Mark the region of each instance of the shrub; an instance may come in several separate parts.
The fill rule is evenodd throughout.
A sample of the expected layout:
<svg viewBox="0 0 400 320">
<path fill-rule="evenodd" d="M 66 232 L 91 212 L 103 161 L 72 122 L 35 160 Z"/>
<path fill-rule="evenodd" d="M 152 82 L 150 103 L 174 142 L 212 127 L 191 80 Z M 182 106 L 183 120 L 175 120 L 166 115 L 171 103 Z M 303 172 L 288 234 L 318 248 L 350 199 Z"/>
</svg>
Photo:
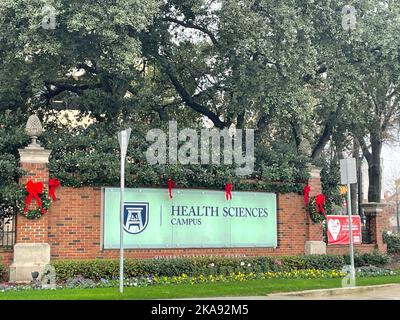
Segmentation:
<svg viewBox="0 0 400 320">
<path fill-rule="evenodd" d="M 389 254 L 400 254 L 400 234 L 390 234 L 386 232 L 384 232 L 383 235 L 383 239 L 384 241 L 387 245 L 387 250 Z"/>
<path fill-rule="evenodd" d="M 382 254 L 377 251 L 372 252 L 374 253 L 356 254 L 355 253 L 354 259 L 355 267 L 372 266 L 376 266 L 378 267 L 386 265 L 390 260 L 389 256 L 387 255 Z M 350 264 L 350 256 L 348 255 L 344 255 L 344 259 L 346 264 Z"/>
<path fill-rule="evenodd" d="M 290 270 L 318 269 L 319 270 L 328 270 L 341 269 L 345 265 L 345 261 L 343 256 L 337 255 L 306 255 L 304 256 L 297 256 L 285 257 L 282 259 L 283 263 L 283 269 Z"/>
<path fill-rule="evenodd" d="M 308 255 L 303 256 L 265 257 L 228 258 L 224 257 L 207 257 L 185 258 L 161 259 L 126 259 L 125 264 L 124 273 L 127 278 L 144 277 L 150 276 L 169 277 L 179 276 L 182 274 L 186 274 L 190 276 L 228 275 L 232 273 L 250 273 L 277 272 L 314 269 L 321 270 L 340 270 L 345 264 L 349 264 L 349 260 L 347 256 L 335 255 Z M 55 268 L 58 280 L 65 281 L 68 279 L 73 279 L 79 276 L 85 278 L 95 280 L 105 279 L 109 280 L 118 278 L 119 274 L 119 262 L 116 260 L 99 259 L 99 260 L 63 260 L 51 262 Z M 388 262 L 387 257 L 377 253 L 372 254 L 356 255 L 356 267 L 371 265 L 380 266 Z"/>
</svg>

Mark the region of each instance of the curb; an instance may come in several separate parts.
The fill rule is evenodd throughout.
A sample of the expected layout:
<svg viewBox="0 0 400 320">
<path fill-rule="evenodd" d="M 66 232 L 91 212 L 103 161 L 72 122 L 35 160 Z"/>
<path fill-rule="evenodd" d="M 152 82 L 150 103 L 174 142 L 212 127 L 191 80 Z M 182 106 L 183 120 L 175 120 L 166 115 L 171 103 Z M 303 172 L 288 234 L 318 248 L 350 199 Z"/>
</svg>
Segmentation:
<svg viewBox="0 0 400 320">
<path fill-rule="evenodd" d="M 275 293 L 267 295 L 267 297 L 271 297 L 277 298 L 282 297 L 282 298 L 286 297 L 290 297 L 294 298 L 299 297 L 323 297 L 349 294 L 366 292 L 367 291 L 374 291 L 381 288 L 385 288 L 395 286 L 399 286 L 399 283 L 391 283 L 393 284 L 375 285 L 355 287 L 341 288 L 324 289 L 308 290 L 302 291 L 290 292 L 284 293 L 286 292 Z"/>
</svg>

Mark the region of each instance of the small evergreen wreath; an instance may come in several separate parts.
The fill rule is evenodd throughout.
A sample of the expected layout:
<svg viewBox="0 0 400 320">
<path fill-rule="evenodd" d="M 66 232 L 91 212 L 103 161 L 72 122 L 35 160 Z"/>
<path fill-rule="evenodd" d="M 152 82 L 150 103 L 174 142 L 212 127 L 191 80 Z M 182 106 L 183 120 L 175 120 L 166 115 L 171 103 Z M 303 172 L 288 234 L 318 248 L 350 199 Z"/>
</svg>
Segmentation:
<svg viewBox="0 0 400 320">
<path fill-rule="evenodd" d="M 316 195 L 309 200 L 308 209 L 310 216 L 310 217 L 314 223 L 318 223 L 324 221 L 325 219 L 325 215 L 321 212 L 317 212 Z"/>
<path fill-rule="evenodd" d="M 41 199 L 42 206 L 37 208 L 38 209 L 31 209 L 26 212 L 24 211 L 25 205 L 25 199 L 28 197 L 29 193 L 23 188 L 22 190 L 21 188 L 20 196 L 17 202 L 17 208 L 20 214 L 26 218 L 30 220 L 40 219 L 44 213 L 42 213 L 42 208 L 46 213 L 50 207 L 52 203 L 52 199 L 49 198 L 47 189 L 43 189 L 43 193 L 39 194 L 40 201 Z"/>
</svg>

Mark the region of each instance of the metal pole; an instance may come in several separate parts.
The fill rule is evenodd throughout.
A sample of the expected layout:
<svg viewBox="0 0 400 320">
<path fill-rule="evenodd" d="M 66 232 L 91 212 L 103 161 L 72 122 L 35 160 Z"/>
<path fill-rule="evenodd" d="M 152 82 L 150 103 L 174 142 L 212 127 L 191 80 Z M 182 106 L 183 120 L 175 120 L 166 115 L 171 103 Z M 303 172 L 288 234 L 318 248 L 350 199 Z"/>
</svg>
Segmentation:
<svg viewBox="0 0 400 320">
<path fill-rule="evenodd" d="M 351 202 L 350 185 L 348 182 L 347 187 L 347 199 L 348 205 L 347 203 L 348 210 L 349 224 L 348 222 L 349 230 L 349 235 L 350 239 L 349 244 L 350 242 L 350 253 L 351 273 L 351 278 L 355 287 L 355 274 L 354 255 L 353 241 L 352 222 L 352 217 Z"/>
<path fill-rule="evenodd" d="M 124 192 L 125 170 L 125 159 L 130 136 L 131 132 L 131 128 L 129 128 L 120 132 L 118 135 L 120 145 L 121 155 L 120 190 L 120 287 L 120 293 L 123 294 L 124 267 L 124 247 L 123 240 L 124 230 Z"/>
<path fill-rule="evenodd" d="M 123 235 L 124 229 L 123 231 L 124 217 L 124 181 L 125 161 L 124 156 L 121 151 L 121 162 L 120 193 L 120 287 L 120 293 L 123 293 L 123 289 L 124 267 L 124 252 L 123 239 Z"/>
<path fill-rule="evenodd" d="M 395 181 L 395 185 L 396 199 L 396 210 L 397 226 L 397 233 L 400 233 L 400 225 L 399 208 L 399 194 L 398 185 L 397 181 Z"/>
</svg>

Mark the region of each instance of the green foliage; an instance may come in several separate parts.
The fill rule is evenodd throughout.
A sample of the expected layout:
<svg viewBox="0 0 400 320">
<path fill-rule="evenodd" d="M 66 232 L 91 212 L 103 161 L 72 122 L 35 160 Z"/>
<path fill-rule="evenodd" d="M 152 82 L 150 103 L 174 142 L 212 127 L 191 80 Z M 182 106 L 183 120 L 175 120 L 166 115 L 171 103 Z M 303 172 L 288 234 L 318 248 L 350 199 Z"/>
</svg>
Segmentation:
<svg viewBox="0 0 400 320">
<path fill-rule="evenodd" d="M 38 220 L 42 218 L 43 214 L 46 214 L 50 207 L 53 201 L 52 200 L 48 195 L 48 191 L 45 187 L 41 195 L 39 195 L 42 205 L 40 208 L 38 207 L 35 209 L 30 209 L 26 212 L 24 212 L 25 204 L 25 200 L 28 196 L 28 192 L 23 188 L 23 190 L 20 186 L 17 190 L 17 194 L 19 194 L 19 198 L 17 201 L 16 205 L 20 214 L 26 218 L 30 220 Z M 37 202 L 36 201 L 33 197 L 31 201 Z M 44 212 L 41 212 L 43 208 Z"/>
<path fill-rule="evenodd" d="M 322 222 L 326 220 L 324 214 L 321 212 L 317 212 L 316 198 L 315 196 L 310 198 L 308 207 L 308 211 L 313 222 L 316 223 Z"/>
<path fill-rule="evenodd" d="M 174 177 L 181 187 L 204 187 L 220 189 L 228 178 L 237 190 L 257 190 L 300 193 L 307 175 L 305 164 L 311 157 L 318 158 L 320 153 L 314 154 L 315 148 L 323 149 L 332 137 L 348 137 L 349 130 L 362 139 L 371 128 L 383 133 L 398 114 L 399 65 L 398 61 L 399 3 L 393 0 L 385 6 L 374 0 L 355 0 L 351 3 L 357 8 L 357 26 L 351 33 L 343 30 L 340 11 L 348 2 L 328 0 L 241 1 L 227 0 L 215 6 L 208 1 L 154 0 L 132 0 L 107 2 L 91 1 L 49 1 L 55 7 L 57 27 L 52 31 L 40 28 L 42 1 L 4 0 L 0 2 L 0 110 L 13 109 L 16 127 L 25 118 L 19 110 L 39 113 L 43 118 L 57 114 L 53 109 L 74 109 L 96 121 L 88 129 L 52 126 L 53 119 L 48 118 L 45 124 L 48 130 L 43 140 L 45 146 L 53 150 L 50 170 L 67 186 L 98 185 L 115 185 L 118 178 L 118 147 L 115 135 L 119 128 L 129 124 L 135 129 L 135 139 L 128 151 L 127 186 L 163 186 L 167 178 Z M 143 137 L 148 128 L 165 125 L 170 118 L 197 128 L 202 126 L 205 116 L 219 128 L 236 127 L 256 129 L 257 151 L 256 172 L 245 181 L 238 179 L 233 173 L 233 167 L 193 166 L 148 166 L 144 160 L 145 141 Z M 15 129 L 0 134 L 0 156 L 0 172 L 0 196 L 9 200 L 19 174 L 15 167 L 16 150 L 25 138 Z M 337 170 L 331 166 L 322 174 L 328 213 L 339 200 L 336 188 Z M 70 74 L 72 68 L 81 69 L 80 75 Z M 1 179 L 8 174 L 6 183 Z"/>
<path fill-rule="evenodd" d="M 133 131 L 127 153 L 126 178 L 126 185 L 130 187 L 159 186 L 165 187 L 167 178 L 173 178 L 180 188 L 199 188 L 222 189 L 228 181 L 233 182 L 235 190 L 255 190 L 277 192 L 300 192 L 308 176 L 308 172 L 306 167 L 307 157 L 299 156 L 288 148 L 281 145 L 270 149 L 269 151 L 263 150 L 255 164 L 255 171 L 247 180 L 243 180 L 235 174 L 235 165 L 149 165 L 146 160 L 145 153 L 150 144 L 146 142 L 146 131 L 149 127 L 132 124 Z M 87 127 L 77 126 L 73 128 L 66 126 L 56 126 L 50 124 L 42 138 L 43 145 L 52 150 L 50 161 L 50 170 L 51 176 L 56 176 L 64 186 L 108 186 L 119 185 L 119 147 L 117 137 L 118 127 L 110 123 L 93 123 Z M 127 121 L 126 126 L 130 125 Z"/>
<path fill-rule="evenodd" d="M 387 245 L 387 250 L 389 254 L 400 254 L 400 234 L 390 234 L 386 232 L 384 232 L 383 235 L 383 239 L 384 241 Z"/>
<path fill-rule="evenodd" d="M 356 254 L 355 253 L 354 259 L 355 267 L 359 267 L 372 265 L 373 266 L 377 266 L 377 267 L 386 265 L 390 261 L 390 257 L 388 255 L 382 254 L 377 251 L 372 252 L 374 253 Z M 345 263 L 349 265 L 350 263 L 350 256 L 348 255 L 344 255 Z"/>
<path fill-rule="evenodd" d="M 137 0 L 115 1 L 113 3 L 90 0 L 83 3 L 77 0 L 67 1 L 49 1 L 5 0 L 0 2 L 0 41 L 1 45 L 0 58 L 2 62 L 0 76 L 0 109 L 7 108 L 15 109 L 21 107 L 25 109 L 29 106 L 39 107 L 47 103 L 44 93 L 52 83 L 76 84 L 67 74 L 70 69 L 80 64 L 89 63 L 96 71 L 96 78 L 91 71 L 85 77 L 86 83 L 91 90 L 83 93 L 80 102 L 80 109 L 93 111 L 95 116 L 100 116 L 106 110 L 113 114 L 116 106 L 121 107 L 121 93 L 126 85 L 139 74 L 138 67 L 141 48 L 138 34 L 149 25 L 157 11 L 160 2 L 156 0 L 141 1 Z M 56 28 L 51 31 L 40 27 L 44 16 L 42 9 L 46 4 L 54 7 L 56 14 Z M 74 92 L 81 92 L 73 89 L 60 91 L 62 97 L 67 99 L 72 97 Z"/>
<path fill-rule="evenodd" d="M 23 127 L 15 117 L 16 116 L 21 116 L 8 111 L 4 112 L 0 112 L 0 204 L 9 205 L 9 204 L 14 205 L 18 198 L 17 189 L 18 178 L 22 175 L 22 171 L 19 167 L 17 155 L 17 149 L 23 146 L 27 142 L 27 138 L 23 131 Z"/>
<path fill-rule="evenodd" d="M 340 270 L 346 263 L 346 257 L 338 255 L 313 255 L 307 256 L 266 257 L 238 258 L 210 257 L 161 259 L 125 259 L 125 274 L 126 278 L 144 276 L 165 276 L 169 277 L 178 276 L 185 274 L 192 276 L 205 275 L 226 275 L 232 272 L 237 273 L 239 272 L 244 273 L 255 272 L 255 273 L 314 269 L 323 270 Z M 114 279 L 118 277 L 119 273 L 119 262 L 116 260 L 98 259 L 100 260 L 65 260 L 53 261 L 51 264 L 55 267 L 57 278 L 62 281 L 75 277 L 79 275 L 85 278 L 94 280 L 107 279 Z M 387 262 L 386 258 L 376 253 L 372 254 L 357 255 L 356 266 L 366 266 L 370 265 L 381 266 Z"/>
<path fill-rule="evenodd" d="M 299 156 L 289 145 L 277 144 L 268 149 L 263 148 L 256 157 L 255 172 L 245 180 L 235 174 L 235 165 L 149 165 L 146 160 L 145 153 L 150 144 L 146 140 L 146 135 L 149 125 L 125 122 L 124 126 L 131 126 L 133 129 L 127 155 L 126 176 L 126 186 L 131 187 L 165 187 L 167 178 L 173 178 L 181 188 L 205 188 L 221 190 L 228 181 L 234 184 L 234 190 L 248 190 L 285 193 L 290 192 L 301 192 L 308 175 L 306 164 L 308 159 L 304 156 Z M 86 126 L 78 125 L 73 127 L 68 120 L 64 126 L 57 120 L 44 123 L 45 131 L 39 140 L 45 148 L 52 150 L 50 158 L 50 176 L 58 178 L 63 186 L 79 187 L 84 186 L 115 186 L 119 184 L 119 149 L 117 133 L 121 128 L 118 124 L 112 124 L 105 122 L 95 122 Z M 8 123 L 3 120 L 3 127 L 8 136 L 15 138 L 6 140 L 0 146 L 5 153 L 0 155 L 0 193 L 1 204 L 13 204 L 21 199 L 21 192 L 17 184 L 18 178 L 22 174 L 15 154 L 23 143 L 27 144 L 27 138 L 20 126 L 12 127 L 11 118 L 7 118 Z M 12 154 L 7 152 L 14 150 Z"/>
<path fill-rule="evenodd" d="M 306 269 L 306 270 L 285 271 L 275 272 L 256 273 L 252 272 L 248 273 L 234 272 L 227 274 L 212 275 L 212 274 L 206 276 L 202 274 L 197 276 L 190 276 L 183 274 L 177 276 L 169 277 L 165 276 L 161 277 L 156 276 L 128 278 L 124 278 L 124 287 L 144 287 L 155 286 L 178 285 L 193 285 L 217 283 L 237 282 L 243 282 L 251 280 L 268 279 L 316 279 L 339 278 L 343 278 L 347 273 L 336 270 L 325 271 L 325 270 Z M 81 276 L 77 276 L 60 284 L 58 288 L 106 288 L 119 286 L 119 280 L 112 280 L 102 279 L 98 282 L 94 281 L 90 279 L 86 279 Z M 393 273 L 378 271 L 368 273 L 368 276 L 389 275 L 395 275 L 394 271 Z"/>
</svg>

